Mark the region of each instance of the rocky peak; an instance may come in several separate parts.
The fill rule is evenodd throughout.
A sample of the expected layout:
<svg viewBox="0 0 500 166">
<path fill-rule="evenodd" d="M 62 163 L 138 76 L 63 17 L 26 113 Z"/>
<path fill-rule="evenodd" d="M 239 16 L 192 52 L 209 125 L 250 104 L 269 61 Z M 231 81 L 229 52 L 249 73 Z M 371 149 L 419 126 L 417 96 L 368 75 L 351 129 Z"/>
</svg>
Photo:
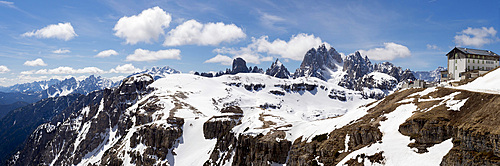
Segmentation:
<svg viewBox="0 0 500 166">
<path fill-rule="evenodd" d="M 264 72 L 262 68 L 258 68 L 257 66 L 252 67 L 254 68 L 250 67 L 249 68 L 249 72 L 252 73 L 264 73 Z"/>
<path fill-rule="evenodd" d="M 374 64 L 374 71 L 385 73 L 395 78 L 399 81 L 403 81 L 408 79 L 415 80 L 415 77 L 411 71 L 412 70 L 406 69 L 404 70 L 400 67 L 398 67 L 393 64 L 389 62 L 382 62 L 384 63 Z"/>
<path fill-rule="evenodd" d="M 341 64 L 342 60 L 341 56 L 332 46 L 328 50 L 324 44 L 318 47 L 317 49 L 313 48 L 308 51 L 305 55 L 299 69 L 297 69 L 294 75 L 294 78 L 302 77 L 304 76 L 315 77 L 319 78 L 323 80 L 328 80 L 330 76 L 330 71 L 334 71 L 337 69 L 336 64 Z"/>
<path fill-rule="evenodd" d="M 344 62 L 343 71 L 345 71 L 348 75 L 348 76 L 356 79 L 360 78 L 369 73 L 373 71 L 373 67 L 370 61 L 366 55 L 364 59 L 358 51 L 357 51 L 353 54 L 351 54 L 347 56 Z"/>
<path fill-rule="evenodd" d="M 246 65 L 246 61 L 241 58 L 237 58 L 233 60 L 231 74 L 244 73 L 248 73 L 249 71 L 247 66 Z"/>
<path fill-rule="evenodd" d="M 265 74 L 268 75 L 279 78 L 289 78 L 290 76 L 290 74 L 286 67 L 278 60 L 280 59 L 276 59 L 276 61 L 272 63 L 271 67 L 268 69 L 267 69 Z"/>
<path fill-rule="evenodd" d="M 128 101 L 132 100 L 132 101 L 137 99 L 141 96 L 149 92 L 148 85 L 154 82 L 154 77 L 148 74 L 138 74 L 140 75 L 135 75 L 127 78 L 123 80 L 122 84 L 119 86 L 118 90 L 119 94 L 123 94 L 123 95 L 127 100 Z"/>
</svg>

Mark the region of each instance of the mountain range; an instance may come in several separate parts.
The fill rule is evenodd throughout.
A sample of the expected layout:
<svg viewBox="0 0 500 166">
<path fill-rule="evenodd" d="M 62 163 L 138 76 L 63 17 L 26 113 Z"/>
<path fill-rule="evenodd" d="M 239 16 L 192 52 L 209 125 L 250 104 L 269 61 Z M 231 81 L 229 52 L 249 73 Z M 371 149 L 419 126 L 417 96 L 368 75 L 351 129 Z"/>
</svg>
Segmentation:
<svg viewBox="0 0 500 166">
<path fill-rule="evenodd" d="M 497 120 L 489 115 L 497 102 L 498 94 L 487 94 L 474 89 L 452 88 L 414 88 L 398 90 L 398 85 L 401 81 L 420 79 L 434 80 L 435 75 L 403 69 L 388 62 L 373 64 L 367 56 L 363 56 L 358 52 L 348 55 L 343 59 L 335 49 L 322 45 L 307 51 L 300 67 L 292 75 L 278 59 L 265 71 L 257 67 L 247 67 L 244 59 L 238 58 L 233 60 L 232 68 L 224 72 L 208 73 L 182 74 L 168 67 L 151 69 L 131 75 L 115 86 L 105 81 L 97 81 L 98 77 L 89 78 L 86 83 L 96 83 L 96 86 L 83 86 L 70 79 L 52 97 L 12 111 L 0 121 L 0 136 L 8 141 L 0 144 L 1 149 L 11 148 L 3 153 L 7 165 L 285 165 L 498 165 L 495 139 L 499 134 L 493 127 Z M 489 74 L 500 75 L 499 70 Z M 101 90 L 88 91 L 99 86 Z M 22 129 L 23 133 L 17 133 L 15 129 Z"/>
</svg>

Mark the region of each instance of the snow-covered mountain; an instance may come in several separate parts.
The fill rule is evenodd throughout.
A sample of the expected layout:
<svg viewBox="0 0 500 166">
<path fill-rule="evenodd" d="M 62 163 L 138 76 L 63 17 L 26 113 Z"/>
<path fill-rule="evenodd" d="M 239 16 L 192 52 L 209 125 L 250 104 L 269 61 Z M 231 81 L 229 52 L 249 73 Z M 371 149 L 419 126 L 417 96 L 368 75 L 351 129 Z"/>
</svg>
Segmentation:
<svg viewBox="0 0 500 166">
<path fill-rule="evenodd" d="M 45 90 L 41 92 L 42 98 L 63 96 L 74 93 L 85 94 L 87 94 L 93 91 L 113 87 L 120 83 L 119 82 L 115 83 L 112 80 L 98 76 L 91 75 L 83 80 L 79 81 L 77 80 L 73 77 L 66 79 L 56 84 L 52 85 Z"/>
<path fill-rule="evenodd" d="M 4 87 L 0 88 L 0 91 L 5 92 L 37 92 L 45 90 L 50 87 L 50 86 L 61 82 L 60 80 L 56 79 L 49 79 L 51 80 L 37 81 L 29 83 L 18 84 L 8 87 Z"/>
<path fill-rule="evenodd" d="M 352 90 L 362 91 L 366 97 L 380 99 L 387 95 L 391 93 L 396 89 L 399 82 L 409 79 L 413 80 L 415 79 L 412 73 L 409 69 L 403 70 L 399 67 L 394 66 L 392 63 L 387 62 L 376 64 L 372 64 L 367 56 L 363 56 L 358 52 L 353 53 L 345 57 L 342 73 L 337 75 L 338 85 L 339 85 L 348 89 L 354 89 Z"/>
<path fill-rule="evenodd" d="M 134 75 L 147 74 L 151 75 L 156 80 L 160 78 L 164 78 L 166 76 L 170 74 L 180 74 L 181 72 L 174 69 L 168 66 L 163 66 L 165 67 L 152 67 L 151 69 L 147 69 L 143 71 L 135 73 L 127 77 L 130 77 Z"/>
<path fill-rule="evenodd" d="M 430 82 L 439 82 L 440 80 L 440 71 L 443 71 L 447 69 L 443 67 L 438 67 L 437 69 L 430 71 L 419 71 L 413 72 L 413 74 L 416 78 L 417 79 L 424 80 Z"/>
<path fill-rule="evenodd" d="M 188 74 L 169 75 L 155 81 L 151 75 L 136 75 L 126 79 L 117 89 L 105 89 L 101 100 L 75 109 L 68 118 L 56 120 L 40 125 L 29 138 L 25 147 L 11 158 L 8 165 L 26 165 L 32 163 L 47 165 L 233 165 L 439 165 L 500 165 L 493 150 L 499 147 L 494 140 L 500 135 L 492 124 L 500 123 L 498 119 L 490 115 L 500 113 L 493 103 L 500 103 L 499 94 L 490 94 L 445 88 L 409 89 L 398 91 L 381 100 L 365 99 L 359 91 L 350 90 L 314 77 L 303 77 L 295 79 L 280 79 L 257 73 L 241 73 L 211 78 Z M 368 77 L 388 77 L 385 73 L 371 72 Z M 492 76 L 477 81 L 490 80 Z M 498 85 L 498 81 L 487 85 Z M 482 119 L 471 123 L 475 119 Z"/>
<path fill-rule="evenodd" d="M 290 78 L 290 74 L 288 70 L 279 60 L 280 59 L 276 59 L 276 61 L 272 63 L 272 65 L 266 70 L 265 74 L 268 75 L 279 78 L 283 78 L 287 79 Z"/>
<path fill-rule="evenodd" d="M 41 139 L 30 139 L 30 148 L 40 148 L 38 154 L 28 150 L 19 152 L 19 165 L 28 162 L 40 162 L 48 164 L 111 164 L 118 162 L 141 164 L 152 162 L 157 164 L 166 163 L 178 165 L 202 165 L 206 162 L 217 163 L 227 159 L 221 158 L 214 158 L 218 152 L 234 157 L 234 153 L 241 153 L 234 141 L 223 140 L 221 134 L 229 134 L 232 128 L 232 132 L 226 139 L 235 139 L 242 134 L 249 139 L 262 134 L 266 135 L 278 132 L 284 134 L 278 134 L 282 144 L 290 146 L 293 141 L 300 137 L 305 140 L 333 129 L 336 125 L 330 125 L 319 130 L 307 130 L 318 125 L 333 123 L 346 124 L 350 121 L 334 122 L 333 118 L 346 114 L 347 110 L 356 109 L 361 105 L 374 101 L 374 99 L 364 99 L 360 92 L 349 90 L 313 77 L 293 79 L 280 79 L 257 73 L 240 73 L 235 75 L 226 75 L 219 77 L 209 78 L 188 74 L 169 75 L 153 82 L 152 75 L 136 75 L 128 78 L 116 89 L 105 93 L 102 101 L 79 110 L 62 122 L 53 122 L 40 126 L 30 138 L 44 137 Z M 226 141 L 235 144 L 230 147 L 219 146 Z M 227 125 L 227 129 L 218 129 L 218 123 Z M 281 163 L 286 162 L 281 158 L 275 162 Z M 39 154 L 48 154 L 40 159 Z M 67 137 L 58 137 L 64 133 Z"/>
</svg>

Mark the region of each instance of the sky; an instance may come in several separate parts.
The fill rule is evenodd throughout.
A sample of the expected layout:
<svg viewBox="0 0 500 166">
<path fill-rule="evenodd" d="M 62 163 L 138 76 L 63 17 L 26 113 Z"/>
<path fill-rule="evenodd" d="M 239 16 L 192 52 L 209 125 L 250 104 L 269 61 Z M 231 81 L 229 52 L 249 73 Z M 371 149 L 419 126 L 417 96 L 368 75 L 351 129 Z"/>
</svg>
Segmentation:
<svg viewBox="0 0 500 166">
<path fill-rule="evenodd" d="M 445 54 L 456 46 L 490 50 L 500 54 L 500 39 L 497 33 L 500 28 L 500 0 L 419 0 L 397 1 L 386 0 L 314 1 L 268 1 L 264 0 L 248 1 L 161 1 L 131 1 L 127 0 L 113 1 L 68 1 L 64 0 L 42 1 L 37 0 L 9 1 L 0 0 L 0 86 L 5 86 L 54 78 L 60 79 L 74 77 L 81 79 L 92 74 L 118 80 L 132 73 L 156 66 L 169 66 L 184 73 L 218 71 L 228 69 L 233 58 L 240 57 L 246 60 L 248 66 L 257 66 L 266 70 L 277 57 L 292 73 L 299 66 L 305 53 L 310 49 L 325 44 L 334 48 L 344 56 L 359 51 L 375 63 L 389 61 L 398 66 L 416 71 L 426 71 L 433 70 L 440 66 L 446 66 Z"/>
</svg>

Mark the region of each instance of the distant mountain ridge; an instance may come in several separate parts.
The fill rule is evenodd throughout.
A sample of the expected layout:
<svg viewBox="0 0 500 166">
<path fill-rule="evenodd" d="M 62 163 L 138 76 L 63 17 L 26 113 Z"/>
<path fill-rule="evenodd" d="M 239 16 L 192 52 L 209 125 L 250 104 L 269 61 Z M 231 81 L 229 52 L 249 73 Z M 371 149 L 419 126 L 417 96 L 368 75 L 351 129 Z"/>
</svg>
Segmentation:
<svg viewBox="0 0 500 166">
<path fill-rule="evenodd" d="M 434 70 L 430 71 L 417 71 L 413 72 L 413 73 L 417 79 L 422 80 L 424 80 L 428 82 L 439 82 L 440 80 L 440 72 L 448 69 L 445 68 L 440 66 Z"/>
<path fill-rule="evenodd" d="M 172 68 L 168 66 L 160 67 L 156 67 L 156 66 L 149 69 L 147 69 L 143 71 L 139 72 L 137 72 L 128 76 L 127 77 L 127 78 L 135 75 L 144 74 L 148 74 L 152 76 L 156 80 L 160 78 L 164 78 L 166 75 L 173 74 L 180 74 L 181 72 Z"/>
</svg>

